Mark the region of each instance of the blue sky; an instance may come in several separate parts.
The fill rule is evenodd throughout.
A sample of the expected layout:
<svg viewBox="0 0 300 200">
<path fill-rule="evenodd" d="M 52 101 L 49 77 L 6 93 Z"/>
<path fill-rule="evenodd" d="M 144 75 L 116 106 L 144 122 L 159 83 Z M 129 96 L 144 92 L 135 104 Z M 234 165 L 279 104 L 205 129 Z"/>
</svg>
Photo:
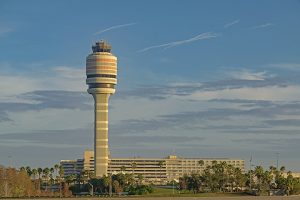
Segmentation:
<svg viewBox="0 0 300 200">
<path fill-rule="evenodd" d="M 118 58 L 118 84 L 116 94 L 110 98 L 110 142 L 112 157 L 146 156 L 151 157 L 162 157 L 172 153 L 186 157 L 224 157 L 241 158 L 248 161 L 252 154 L 254 164 L 267 166 L 276 164 L 276 153 L 279 153 L 280 163 L 295 171 L 300 171 L 299 143 L 300 137 L 300 46 L 300 2 L 296 0 L 282 1 L 269 0 L 249 1 L 70 1 L 11 1 L 0 0 L 0 164 L 17 166 L 30 165 L 34 167 L 52 165 L 62 159 L 70 159 L 81 158 L 84 149 L 93 148 L 93 98 L 86 93 L 85 76 L 85 58 L 91 51 L 91 46 L 96 40 L 105 39 L 113 46 L 113 52 Z"/>
</svg>

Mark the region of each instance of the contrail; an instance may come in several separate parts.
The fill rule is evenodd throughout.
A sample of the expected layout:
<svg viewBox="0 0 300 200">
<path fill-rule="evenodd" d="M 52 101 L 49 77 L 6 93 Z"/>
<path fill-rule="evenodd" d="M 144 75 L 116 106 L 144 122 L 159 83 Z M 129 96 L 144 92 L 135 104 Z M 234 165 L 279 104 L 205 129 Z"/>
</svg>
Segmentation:
<svg viewBox="0 0 300 200">
<path fill-rule="evenodd" d="M 170 48 L 184 44 L 189 43 L 196 41 L 201 40 L 212 38 L 214 38 L 219 36 L 221 35 L 213 32 L 207 32 L 200 34 L 192 38 L 191 38 L 184 40 L 176 41 L 168 43 L 157 45 L 152 46 L 144 48 L 136 52 L 143 52 L 147 51 L 151 49 L 163 47 L 166 47 L 163 49 L 167 49 Z"/>
<path fill-rule="evenodd" d="M 94 35 L 98 35 L 111 30 L 120 28 L 134 25 L 137 23 L 126 23 L 128 24 L 124 24 L 112 26 L 103 30 L 99 31 L 95 33 L 94 34 Z"/>
<path fill-rule="evenodd" d="M 224 25 L 224 28 L 227 28 L 236 24 L 240 22 L 240 20 L 236 20 L 234 21 Z"/>
<path fill-rule="evenodd" d="M 252 29 L 266 28 L 267 27 L 275 25 L 271 23 L 266 23 L 264 24 L 252 27 Z"/>
</svg>

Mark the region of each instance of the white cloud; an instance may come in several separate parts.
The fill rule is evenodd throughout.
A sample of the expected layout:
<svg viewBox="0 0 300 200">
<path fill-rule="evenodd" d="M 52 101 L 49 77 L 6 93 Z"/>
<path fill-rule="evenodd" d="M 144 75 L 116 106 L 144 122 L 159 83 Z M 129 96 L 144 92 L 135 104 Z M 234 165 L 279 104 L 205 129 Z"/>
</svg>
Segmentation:
<svg viewBox="0 0 300 200">
<path fill-rule="evenodd" d="M 199 91 L 192 94 L 188 97 L 192 100 L 201 100 L 224 99 L 238 99 L 257 100 L 280 101 L 298 101 L 300 98 L 300 86 L 298 85 L 288 85 L 290 86 L 283 87 L 275 86 L 271 86 L 255 88 L 246 87 L 242 88 L 225 89 L 213 91 Z"/>
<path fill-rule="evenodd" d="M 9 33 L 13 31 L 13 29 L 8 27 L 0 27 L 0 37 L 3 36 L 4 36 Z"/>
<path fill-rule="evenodd" d="M 62 144 L 52 143 L 54 144 L 46 143 L 42 143 L 39 141 L 35 142 L 35 141 L 26 140 L 22 139 L 5 139 L 0 141 L 0 145 L 4 147 L 18 147 L 16 148 L 25 147 L 31 147 L 54 148 L 64 148 L 62 149 L 69 148 L 78 148 L 82 147 L 82 145 L 70 144 Z"/>
<path fill-rule="evenodd" d="M 249 70 L 245 69 L 239 71 L 235 71 L 227 72 L 227 73 L 230 77 L 234 79 L 247 80 L 264 80 L 268 77 L 270 77 L 270 75 L 268 75 L 266 71 L 260 72 L 253 72 Z"/>
<path fill-rule="evenodd" d="M 0 78 L 0 88 L 1 94 L 0 98 L 8 97 L 10 96 L 19 94 L 32 91 L 34 90 L 38 90 L 40 88 L 39 85 L 38 81 L 29 77 L 21 76 L 17 75 L 13 76 L 5 76 L 1 75 Z"/>
<path fill-rule="evenodd" d="M 14 121 L 13 123 L 9 122 L 5 123 L 1 123 L 1 133 L 20 132 L 29 132 L 33 130 L 39 131 L 40 130 L 54 130 L 74 129 L 86 127 L 88 124 L 92 124 L 93 120 L 93 111 L 89 110 L 79 110 L 57 109 L 43 109 L 45 110 L 35 111 L 13 112 L 8 113 L 8 117 Z M 91 103 L 93 100 L 91 96 Z"/>
<path fill-rule="evenodd" d="M 53 71 L 56 72 L 58 76 L 66 78 L 75 79 L 84 79 L 85 77 L 85 69 L 83 68 L 78 69 L 65 66 L 58 66 L 53 68 Z"/>
<path fill-rule="evenodd" d="M 126 23 L 128 24 L 124 24 L 112 26 L 108 28 L 101 30 L 95 33 L 94 34 L 94 35 L 98 35 L 111 30 L 116 29 L 117 29 L 129 26 L 135 25 L 137 23 Z"/>
<path fill-rule="evenodd" d="M 0 75 L 0 90 L 1 92 L 0 101 L 11 99 L 10 100 L 15 102 L 18 100 L 14 97 L 20 94 L 37 90 L 55 90 L 78 91 L 85 91 L 87 87 L 85 83 L 85 69 L 81 69 L 63 66 L 54 67 L 45 73 L 39 74 L 29 74 L 21 76 L 19 75 Z"/>
<path fill-rule="evenodd" d="M 157 45 L 152 46 L 144 48 L 138 51 L 139 52 L 143 52 L 156 48 L 164 47 L 164 49 L 166 49 L 174 47 L 188 43 L 191 43 L 199 40 L 203 40 L 212 38 L 219 37 L 220 35 L 220 34 L 212 32 L 207 32 L 203 33 L 191 38 L 183 40 L 175 41 L 163 44 Z"/>
</svg>

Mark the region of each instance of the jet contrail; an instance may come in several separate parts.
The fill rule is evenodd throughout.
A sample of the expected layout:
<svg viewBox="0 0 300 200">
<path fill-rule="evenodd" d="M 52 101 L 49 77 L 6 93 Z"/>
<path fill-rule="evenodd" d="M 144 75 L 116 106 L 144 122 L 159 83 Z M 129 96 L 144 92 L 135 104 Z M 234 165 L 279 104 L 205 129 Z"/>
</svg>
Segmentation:
<svg viewBox="0 0 300 200">
<path fill-rule="evenodd" d="M 123 27 L 135 25 L 137 23 L 126 23 L 128 24 L 124 24 L 112 26 L 103 30 L 99 31 L 95 33 L 94 34 L 94 35 L 98 35 L 111 30 L 121 28 Z"/>
</svg>

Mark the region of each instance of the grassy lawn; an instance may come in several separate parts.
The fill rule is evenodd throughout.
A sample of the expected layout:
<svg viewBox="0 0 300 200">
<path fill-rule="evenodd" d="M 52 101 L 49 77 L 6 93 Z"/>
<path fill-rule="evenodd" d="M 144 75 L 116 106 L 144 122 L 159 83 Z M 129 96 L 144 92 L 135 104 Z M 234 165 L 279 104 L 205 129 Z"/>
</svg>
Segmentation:
<svg viewBox="0 0 300 200">
<path fill-rule="evenodd" d="M 170 189 L 166 188 L 154 188 L 154 192 L 150 194 L 145 195 L 143 196 L 152 197 L 167 197 L 174 196 L 191 197 L 213 197 L 226 196 L 230 197 L 235 196 L 245 196 L 248 194 L 242 193 L 203 193 L 193 194 L 192 192 L 188 191 L 179 191 L 175 189 L 173 195 L 173 191 L 170 187 Z"/>
</svg>

